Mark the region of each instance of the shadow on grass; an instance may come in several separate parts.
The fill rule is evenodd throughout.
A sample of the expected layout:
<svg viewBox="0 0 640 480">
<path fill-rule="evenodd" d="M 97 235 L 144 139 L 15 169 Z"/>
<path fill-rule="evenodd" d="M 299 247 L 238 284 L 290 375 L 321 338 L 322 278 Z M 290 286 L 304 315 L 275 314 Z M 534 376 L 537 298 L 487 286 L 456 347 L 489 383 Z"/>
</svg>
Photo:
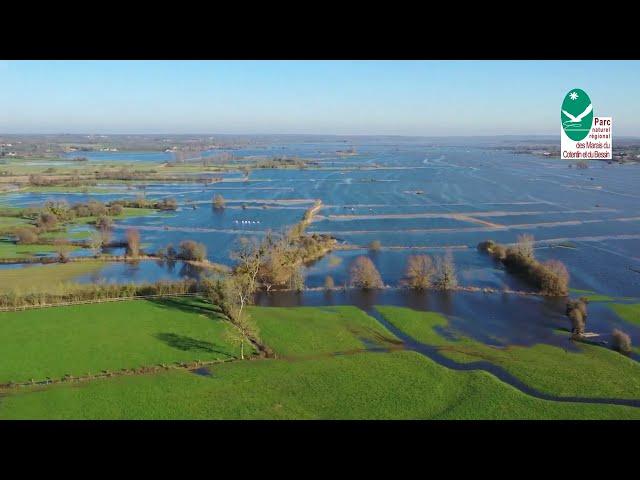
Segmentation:
<svg viewBox="0 0 640 480">
<path fill-rule="evenodd" d="M 177 297 L 173 298 L 167 297 L 169 298 L 159 298 L 149 299 L 147 300 L 163 308 L 182 311 L 188 313 L 199 313 L 211 315 L 215 319 L 221 318 L 219 307 L 204 302 L 198 299 L 182 297 L 182 298 Z"/>
<path fill-rule="evenodd" d="M 389 346 L 398 346 L 404 344 L 401 340 L 388 336 L 371 327 L 347 327 L 348 331 L 360 339 L 361 341 L 372 344 L 376 344 L 382 346 L 386 345 Z"/>
<path fill-rule="evenodd" d="M 153 336 L 159 340 L 165 343 L 169 346 L 184 351 L 200 352 L 211 353 L 218 353 L 227 356 L 233 356 L 228 352 L 221 350 L 219 346 L 211 342 L 200 340 L 185 336 L 166 332 L 168 333 L 159 333 Z"/>
</svg>

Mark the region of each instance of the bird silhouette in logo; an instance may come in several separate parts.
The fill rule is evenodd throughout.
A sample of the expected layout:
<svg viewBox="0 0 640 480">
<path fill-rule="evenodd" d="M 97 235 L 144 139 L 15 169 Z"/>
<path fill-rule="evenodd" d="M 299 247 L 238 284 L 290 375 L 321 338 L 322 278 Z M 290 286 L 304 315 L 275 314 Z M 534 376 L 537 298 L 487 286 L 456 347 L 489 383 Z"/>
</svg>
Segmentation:
<svg viewBox="0 0 640 480">
<path fill-rule="evenodd" d="M 576 116 L 573 115 L 562 109 L 562 113 L 570 119 L 567 121 L 563 122 L 563 125 L 568 128 L 577 128 L 581 126 L 580 121 L 587 115 L 592 111 L 592 104 L 589 104 L 583 112 Z"/>
</svg>

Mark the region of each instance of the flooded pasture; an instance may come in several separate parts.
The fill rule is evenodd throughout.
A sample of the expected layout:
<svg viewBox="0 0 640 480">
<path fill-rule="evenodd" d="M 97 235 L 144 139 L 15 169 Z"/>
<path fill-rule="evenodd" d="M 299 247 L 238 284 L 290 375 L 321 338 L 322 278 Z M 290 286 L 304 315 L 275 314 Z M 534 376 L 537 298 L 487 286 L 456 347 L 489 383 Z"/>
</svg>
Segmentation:
<svg viewBox="0 0 640 480">
<path fill-rule="evenodd" d="M 263 235 L 269 230 L 280 231 L 297 222 L 317 198 L 325 205 L 308 228 L 309 233 L 329 233 L 338 239 L 342 248 L 305 268 L 307 287 L 320 287 L 330 275 L 338 286 L 348 281 L 348 266 L 357 255 L 369 255 L 388 286 L 397 286 L 402 279 L 408 254 L 440 255 L 452 250 L 460 284 L 498 289 L 529 290 L 528 286 L 476 249 L 477 243 L 489 239 L 506 244 L 515 242 L 519 234 L 534 234 L 538 260 L 557 259 L 565 263 L 571 275 L 570 287 L 618 297 L 640 297 L 640 219 L 639 166 L 590 162 L 588 169 L 568 168 L 570 162 L 495 149 L 466 146 L 448 147 L 416 142 L 352 142 L 358 155 L 340 156 L 337 152 L 346 148 L 344 142 L 286 143 L 229 150 L 236 158 L 277 155 L 313 159 L 313 167 L 302 169 L 254 169 L 245 181 L 237 171 L 215 175 L 224 179 L 216 183 L 153 183 L 141 189 L 103 183 L 101 193 L 10 193 L 3 196 L 3 204 L 19 206 L 40 205 L 50 199 L 65 199 L 71 203 L 93 199 L 105 201 L 142 194 L 151 199 L 174 197 L 180 207 L 174 212 L 135 217 L 116 222 L 113 234 L 115 240 L 123 240 L 127 228 L 139 229 L 144 250 L 153 251 L 189 239 L 205 243 L 209 260 L 230 265 L 229 254 L 239 236 Z M 548 343 L 567 346 L 569 342 L 555 330 L 568 327 L 563 300 L 493 293 L 412 294 L 401 290 L 391 289 L 373 294 L 334 292 L 281 293 L 259 296 L 260 305 L 315 305 L 349 303 L 368 309 L 377 302 L 443 312 L 450 320 L 451 328 L 493 345 Z M 77 277 L 80 282 L 136 282 L 198 277 L 202 271 L 178 262 L 172 264 L 149 261 L 134 264 L 107 264 L 98 272 Z M 606 304 L 591 304 L 587 329 L 609 334 L 613 327 L 622 326 L 638 344 L 640 332 L 636 326 L 623 323 Z M 86 152 L 88 160 L 163 163 L 173 159 L 169 152 Z M 227 202 L 225 210 L 212 209 L 212 196 L 222 194 Z M 368 251 L 368 246 L 374 239 L 381 243 L 380 251 Z M 204 153 L 204 157 L 220 154 L 221 149 Z"/>
</svg>

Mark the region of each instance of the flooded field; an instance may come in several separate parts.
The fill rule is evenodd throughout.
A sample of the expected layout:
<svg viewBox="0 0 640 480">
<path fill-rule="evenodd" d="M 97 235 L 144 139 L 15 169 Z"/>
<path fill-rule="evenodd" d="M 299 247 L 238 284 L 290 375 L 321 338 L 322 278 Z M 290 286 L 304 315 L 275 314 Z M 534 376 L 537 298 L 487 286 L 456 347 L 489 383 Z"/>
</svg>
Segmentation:
<svg viewBox="0 0 640 480">
<path fill-rule="evenodd" d="M 616 297 L 640 297 L 640 192 L 640 167 L 592 161 L 588 169 L 569 168 L 569 162 L 485 148 L 436 146 L 416 143 L 394 144 L 381 142 L 354 144 L 358 155 L 340 156 L 335 152 L 345 148 L 343 143 L 282 144 L 229 151 L 236 157 L 279 155 L 312 159 L 317 163 L 306 169 L 255 169 L 245 181 L 238 172 L 224 173 L 222 182 L 211 184 L 187 183 L 148 184 L 143 190 L 147 199 L 177 198 L 178 211 L 130 218 L 115 223 L 114 238 L 123 240 L 126 228 L 138 228 L 144 248 L 151 252 L 189 238 L 205 244 L 209 260 L 230 265 L 229 254 L 239 236 L 262 235 L 269 230 L 279 231 L 297 222 L 315 200 L 320 199 L 324 206 L 307 231 L 334 235 L 343 247 L 306 268 L 306 287 L 321 287 L 329 274 L 339 286 L 346 282 L 349 263 L 358 255 L 368 255 L 378 268 L 386 285 L 397 286 L 402 278 L 407 256 L 418 252 L 439 255 L 450 249 L 454 257 L 460 285 L 525 290 L 529 287 L 475 248 L 478 242 L 489 239 L 508 244 L 524 233 L 535 235 L 537 256 L 540 260 L 557 259 L 565 263 L 571 275 L 570 287 Z M 418 298 L 391 289 L 375 301 L 441 311 L 454 320 L 454 325 L 484 341 L 497 344 L 563 341 L 553 329 L 568 326 L 561 302 L 533 297 L 457 293 L 447 297 L 434 293 Z M 80 282 L 136 282 L 198 277 L 201 271 L 187 266 L 146 261 L 138 264 L 109 264 L 96 273 L 78 276 Z M 10 193 L 2 196 L 2 204 L 17 206 L 39 205 L 50 199 L 78 202 L 93 198 L 105 201 L 142 194 L 141 189 L 101 183 L 108 193 Z M 90 152 L 85 155 L 94 161 L 165 162 L 171 159 L 171 153 L 135 152 Z M 313 291 L 300 297 L 273 295 L 260 299 L 263 304 L 299 301 L 305 304 L 360 301 L 341 294 L 331 298 Z M 589 328 L 610 330 L 619 320 L 608 307 L 593 305 Z M 212 209 L 212 195 L 222 194 L 227 202 L 224 210 Z M 640 340 L 640 331 L 625 325 L 635 342 Z M 376 240 L 381 243 L 380 251 L 370 252 L 367 245 Z M 221 153 L 213 150 L 204 156 Z"/>
</svg>

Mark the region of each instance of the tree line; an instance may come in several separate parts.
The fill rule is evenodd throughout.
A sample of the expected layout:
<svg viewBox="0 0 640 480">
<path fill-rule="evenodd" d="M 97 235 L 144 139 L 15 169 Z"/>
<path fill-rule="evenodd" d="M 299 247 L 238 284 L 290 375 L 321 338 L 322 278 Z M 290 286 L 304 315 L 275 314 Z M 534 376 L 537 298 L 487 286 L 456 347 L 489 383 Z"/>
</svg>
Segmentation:
<svg viewBox="0 0 640 480">
<path fill-rule="evenodd" d="M 506 247 L 491 240 L 479 243 L 477 247 L 479 251 L 489 253 L 497 261 L 501 262 L 506 270 L 517 275 L 539 291 L 547 295 L 564 296 L 568 295 L 569 281 L 569 272 L 563 263 L 557 260 L 548 260 L 544 262 L 536 261 L 534 253 L 534 239 L 532 235 L 524 234 L 518 236 L 515 246 Z"/>
</svg>

